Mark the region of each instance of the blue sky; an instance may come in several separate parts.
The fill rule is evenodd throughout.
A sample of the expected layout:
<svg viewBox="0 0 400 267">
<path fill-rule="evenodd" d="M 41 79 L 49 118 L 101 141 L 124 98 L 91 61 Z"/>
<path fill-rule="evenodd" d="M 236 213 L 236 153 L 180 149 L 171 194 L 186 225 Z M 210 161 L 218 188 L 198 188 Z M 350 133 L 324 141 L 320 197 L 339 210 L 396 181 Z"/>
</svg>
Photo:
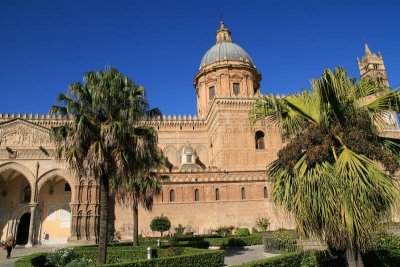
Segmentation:
<svg viewBox="0 0 400 267">
<path fill-rule="evenodd" d="M 221 13 L 227 28 L 231 29 L 233 41 L 247 51 L 263 76 L 261 92 L 288 94 L 310 86 L 309 80 L 319 77 L 324 69 L 339 66 L 344 66 L 352 77 L 359 77 L 356 58 L 364 56 L 364 42 L 368 43 L 373 52 L 382 51 L 391 87 L 396 88 L 400 86 L 400 62 L 399 43 L 400 35 L 399 4 L 394 1 L 245 1 L 234 0 L 168 1 L 115 1 L 0 0 L 0 113 L 47 113 L 59 92 L 65 92 L 70 82 L 81 81 L 85 71 L 103 69 L 108 65 L 115 67 L 146 88 L 151 106 L 160 108 L 164 114 L 196 114 L 196 100 L 193 79 L 198 69 L 201 58 L 215 42 L 215 32 L 218 28 Z"/>
</svg>

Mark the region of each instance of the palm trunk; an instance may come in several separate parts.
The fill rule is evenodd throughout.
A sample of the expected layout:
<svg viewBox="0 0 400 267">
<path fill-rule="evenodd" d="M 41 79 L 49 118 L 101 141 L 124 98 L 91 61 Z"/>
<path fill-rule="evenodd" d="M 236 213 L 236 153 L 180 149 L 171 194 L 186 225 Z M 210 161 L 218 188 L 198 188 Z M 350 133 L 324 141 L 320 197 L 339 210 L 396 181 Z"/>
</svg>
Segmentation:
<svg viewBox="0 0 400 267">
<path fill-rule="evenodd" d="M 348 265 L 350 267 L 364 267 L 361 255 L 358 251 L 353 251 L 355 250 L 348 249 L 346 252 L 347 259 Z"/>
<path fill-rule="evenodd" d="M 133 205 L 133 246 L 138 246 L 138 213 L 138 205 L 139 204 L 135 203 Z"/>
<path fill-rule="evenodd" d="M 106 262 L 107 249 L 108 227 L 108 218 L 109 196 L 109 178 L 107 173 L 101 177 L 100 182 L 100 217 L 99 236 L 99 240 L 98 253 L 97 264 L 105 264 Z"/>
</svg>

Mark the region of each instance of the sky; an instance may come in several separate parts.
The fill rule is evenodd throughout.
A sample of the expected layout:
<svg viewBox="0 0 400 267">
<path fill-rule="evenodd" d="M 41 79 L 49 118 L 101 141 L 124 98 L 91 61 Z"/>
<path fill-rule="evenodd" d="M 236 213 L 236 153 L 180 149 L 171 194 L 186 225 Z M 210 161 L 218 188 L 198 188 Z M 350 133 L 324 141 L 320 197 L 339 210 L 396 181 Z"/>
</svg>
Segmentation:
<svg viewBox="0 0 400 267">
<path fill-rule="evenodd" d="M 196 97 L 193 81 L 203 56 L 215 43 L 215 33 L 222 15 L 226 27 L 230 29 L 233 41 L 244 49 L 252 58 L 258 70 L 262 73 L 261 93 L 288 94 L 310 87 L 310 80 L 320 77 L 324 69 L 344 66 L 352 77 L 359 77 L 357 58 L 364 55 L 364 45 L 366 41 L 373 53 L 382 52 L 391 88 L 400 87 L 400 21 L 398 17 L 400 10 L 400 1 L 307 1 L 268 1 L 220 0 L 182 1 L 173 0 L 145 1 L 35 0 L 0 0 L 0 113 L 33 113 L 46 114 L 59 93 L 66 92 L 68 84 L 82 80 L 84 73 L 90 70 L 103 70 L 108 66 L 114 67 L 145 88 L 151 107 L 158 107 L 165 115 L 196 115 Z"/>
</svg>

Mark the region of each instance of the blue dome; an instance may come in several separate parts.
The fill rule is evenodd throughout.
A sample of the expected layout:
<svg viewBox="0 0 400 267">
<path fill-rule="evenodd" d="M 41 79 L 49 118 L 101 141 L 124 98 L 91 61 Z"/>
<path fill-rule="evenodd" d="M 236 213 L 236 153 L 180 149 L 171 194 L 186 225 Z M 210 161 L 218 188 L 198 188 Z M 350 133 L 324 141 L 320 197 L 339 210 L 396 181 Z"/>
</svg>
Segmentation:
<svg viewBox="0 0 400 267">
<path fill-rule="evenodd" d="M 249 63 L 254 66 L 253 62 L 250 56 L 239 46 L 231 42 L 222 42 L 216 44 L 207 51 L 203 57 L 201 61 L 200 68 L 217 62 L 224 61 L 240 61 L 244 62 Z"/>
</svg>

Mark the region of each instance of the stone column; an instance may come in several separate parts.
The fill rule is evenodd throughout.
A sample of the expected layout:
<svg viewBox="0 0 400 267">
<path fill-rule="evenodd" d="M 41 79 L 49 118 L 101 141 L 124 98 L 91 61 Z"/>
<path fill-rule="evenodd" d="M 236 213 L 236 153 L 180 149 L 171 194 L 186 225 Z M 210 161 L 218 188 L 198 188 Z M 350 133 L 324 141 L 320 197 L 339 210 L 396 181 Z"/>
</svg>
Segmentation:
<svg viewBox="0 0 400 267">
<path fill-rule="evenodd" d="M 34 230 L 33 227 L 35 218 L 36 204 L 30 207 L 31 211 L 31 215 L 29 227 L 28 242 L 26 246 L 27 247 L 32 247 L 32 242 Z"/>
</svg>

